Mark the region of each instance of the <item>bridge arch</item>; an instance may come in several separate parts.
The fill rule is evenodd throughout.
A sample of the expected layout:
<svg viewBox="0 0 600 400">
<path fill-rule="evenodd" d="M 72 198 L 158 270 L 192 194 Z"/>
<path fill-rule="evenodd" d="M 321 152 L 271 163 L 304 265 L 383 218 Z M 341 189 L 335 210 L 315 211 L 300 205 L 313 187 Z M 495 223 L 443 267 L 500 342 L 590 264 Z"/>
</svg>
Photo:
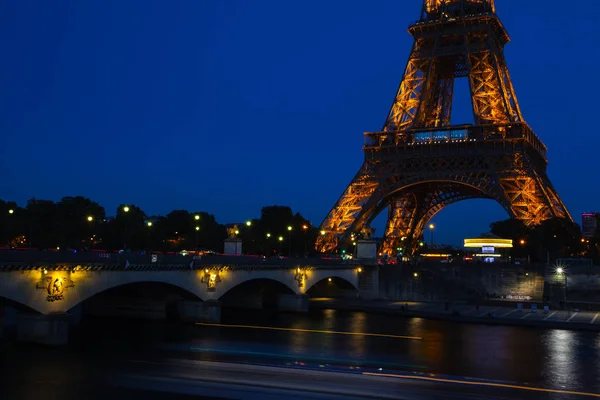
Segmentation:
<svg viewBox="0 0 600 400">
<path fill-rule="evenodd" d="M 289 290 L 293 294 L 298 294 L 298 286 L 295 280 L 295 271 L 292 269 L 279 269 L 275 270 L 265 269 L 251 269 L 247 270 L 227 271 L 221 274 L 222 278 L 217 285 L 216 290 L 213 295 L 213 299 L 220 299 L 238 286 L 251 284 L 256 281 L 269 282 L 275 282 Z"/>
<path fill-rule="evenodd" d="M 43 314 L 54 312 L 66 312 L 89 298 L 113 288 L 134 283 L 153 282 L 171 285 L 191 294 L 203 301 L 208 297 L 203 289 L 197 271 L 104 271 L 34 270 L 29 271 L 15 272 L 10 273 L 10 279 L 0 280 L 0 296 Z M 59 296 L 53 295 L 48 287 L 58 280 L 61 282 L 62 290 Z"/>
<path fill-rule="evenodd" d="M 270 309 L 276 307 L 279 295 L 291 295 L 296 294 L 295 288 L 291 287 L 277 279 L 267 278 L 251 278 L 231 287 L 220 295 L 219 299 L 224 307 L 231 307 L 253 309 Z"/>
<path fill-rule="evenodd" d="M 0 323 L 3 311 L 1 307 L 9 307 L 22 312 L 33 313 L 42 313 L 42 311 L 34 308 L 30 305 L 22 301 L 19 301 L 13 298 L 1 295 L 0 296 Z"/>
<path fill-rule="evenodd" d="M 65 311 L 70 309 L 86 300 L 115 288 L 138 284 L 151 283 L 157 283 L 175 287 L 198 298 L 203 301 L 205 296 L 200 287 L 191 280 L 182 275 L 181 271 L 121 271 L 123 272 L 106 273 L 93 280 L 94 282 L 88 286 L 80 281 L 78 286 L 75 282 L 73 293 L 68 293 L 64 300 L 65 304 L 62 305 Z M 190 275 L 190 273 L 182 273 L 185 275 Z"/>
<path fill-rule="evenodd" d="M 356 290 L 358 290 L 358 268 L 356 269 L 346 269 L 340 270 L 336 269 L 316 270 L 308 273 L 307 275 L 304 292 L 308 294 L 315 286 L 323 282 L 327 283 L 331 278 L 333 283 L 344 282 L 344 286 L 347 286 Z"/>
<path fill-rule="evenodd" d="M 306 293 L 309 297 L 342 297 L 350 293 L 357 293 L 358 289 L 356 285 L 345 278 L 336 276 L 329 277 L 325 277 L 315 282 L 309 287 L 307 288 Z"/>
</svg>

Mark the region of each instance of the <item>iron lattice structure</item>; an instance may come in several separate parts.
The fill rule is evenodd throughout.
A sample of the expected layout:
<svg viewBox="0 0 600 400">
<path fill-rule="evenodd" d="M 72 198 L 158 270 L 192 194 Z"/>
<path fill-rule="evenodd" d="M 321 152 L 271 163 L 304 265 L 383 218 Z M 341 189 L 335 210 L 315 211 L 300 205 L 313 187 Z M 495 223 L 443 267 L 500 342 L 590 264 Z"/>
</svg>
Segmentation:
<svg viewBox="0 0 600 400">
<path fill-rule="evenodd" d="M 353 236 L 368 227 L 376 216 L 387 207 L 388 218 L 382 251 L 391 255 L 399 245 L 409 251 L 415 249 L 427 223 L 435 214 L 448 205 L 465 199 L 484 198 L 496 200 L 511 216 L 531 225 L 553 217 L 571 218 L 547 176 L 546 147 L 524 121 L 509 74 L 503 51 L 510 38 L 496 14 L 494 0 L 424 0 L 421 19 L 408 28 L 414 42 L 400 86 L 382 130 L 365 134 L 365 162 L 321 225 L 321 234 L 316 245 L 320 252 L 331 252 L 347 246 Z M 450 126 L 454 80 L 468 77 L 475 125 Z"/>
</svg>

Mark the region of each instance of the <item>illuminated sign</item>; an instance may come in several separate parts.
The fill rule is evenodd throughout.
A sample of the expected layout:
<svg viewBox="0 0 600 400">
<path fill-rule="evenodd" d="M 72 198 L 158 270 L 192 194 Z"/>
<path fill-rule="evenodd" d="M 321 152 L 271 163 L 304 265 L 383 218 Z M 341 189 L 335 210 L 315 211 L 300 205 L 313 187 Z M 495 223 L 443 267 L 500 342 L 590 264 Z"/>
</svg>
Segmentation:
<svg viewBox="0 0 600 400">
<path fill-rule="evenodd" d="M 513 248 L 512 239 L 497 239 L 479 238 L 477 239 L 464 239 L 464 247 L 469 248 L 481 248 L 490 246 L 498 248 Z"/>
<path fill-rule="evenodd" d="M 492 255 L 495 251 L 495 248 L 492 246 L 483 246 L 482 249 L 482 253 L 492 253 Z"/>
</svg>

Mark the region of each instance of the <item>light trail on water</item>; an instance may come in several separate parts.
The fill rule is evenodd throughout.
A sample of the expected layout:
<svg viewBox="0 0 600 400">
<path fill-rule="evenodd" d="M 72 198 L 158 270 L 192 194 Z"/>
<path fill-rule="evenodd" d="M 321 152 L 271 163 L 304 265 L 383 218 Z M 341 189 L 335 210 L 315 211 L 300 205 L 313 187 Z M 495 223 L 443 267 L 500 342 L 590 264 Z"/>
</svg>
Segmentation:
<svg viewBox="0 0 600 400">
<path fill-rule="evenodd" d="M 417 340 L 422 340 L 423 337 L 398 335 L 385 334 L 358 332 L 339 331 L 323 330 L 318 330 L 295 328 L 285 328 L 277 327 L 259 326 L 245 325 L 223 324 L 199 323 L 195 324 L 200 326 L 215 327 L 233 328 L 244 329 L 253 329 L 266 330 L 285 331 L 307 333 L 318 333 L 329 334 L 346 335 L 363 336 L 380 337 L 396 339 Z"/>
<path fill-rule="evenodd" d="M 543 388 L 518 385 L 507 384 L 488 382 L 473 382 L 473 381 L 438 378 L 422 376 L 404 375 L 381 373 L 364 372 L 361 374 L 370 376 L 383 377 L 402 379 L 407 379 L 427 381 L 443 383 L 448 383 L 464 385 L 478 386 L 495 387 L 531 391 L 550 393 L 571 395 L 591 397 L 600 398 L 600 394 L 595 393 L 581 392 L 565 390 Z"/>
</svg>

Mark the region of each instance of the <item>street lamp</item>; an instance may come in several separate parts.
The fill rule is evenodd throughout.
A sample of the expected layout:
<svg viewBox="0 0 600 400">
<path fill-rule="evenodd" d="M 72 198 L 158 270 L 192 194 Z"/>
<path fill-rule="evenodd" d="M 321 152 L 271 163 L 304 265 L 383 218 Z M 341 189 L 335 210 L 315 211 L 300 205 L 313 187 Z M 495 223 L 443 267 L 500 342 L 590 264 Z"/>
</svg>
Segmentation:
<svg viewBox="0 0 600 400">
<path fill-rule="evenodd" d="M 308 226 L 307 224 L 303 224 L 302 228 L 304 232 L 304 255 L 306 258 L 307 254 L 307 234 Z"/>
<path fill-rule="evenodd" d="M 146 224 L 149 229 L 148 229 L 147 234 L 147 247 L 149 252 L 151 252 L 151 229 L 150 229 L 153 225 L 153 222 L 151 221 L 147 221 Z"/>
<path fill-rule="evenodd" d="M 291 257 L 291 236 L 292 226 L 288 226 L 287 228 L 288 232 L 288 257 Z"/>
<path fill-rule="evenodd" d="M 267 256 L 271 253 L 270 242 L 269 238 L 270 240 L 271 235 L 270 233 L 266 233 L 266 238 L 264 248 L 264 255 Z"/>
<path fill-rule="evenodd" d="M 7 226 L 8 224 L 8 248 L 10 251 L 11 247 L 11 234 L 12 236 L 11 230 L 11 226 L 10 222 L 11 222 L 9 219 Z M 10 215 L 14 214 L 14 210 L 9 208 L 8 213 Z"/>
<path fill-rule="evenodd" d="M 434 240 L 433 238 L 435 226 L 434 224 L 429 224 L 429 228 L 431 233 L 431 245 L 433 248 Z"/>
<path fill-rule="evenodd" d="M 200 218 L 200 216 L 199 215 L 195 215 L 194 218 L 197 222 Z"/>
<path fill-rule="evenodd" d="M 249 228 L 252 224 L 252 223 L 249 219 L 249 221 L 246 221 L 246 224 Z"/>
<path fill-rule="evenodd" d="M 279 236 L 278 239 L 280 244 L 279 249 L 280 254 L 281 252 L 281 244 L 282 244 L 284 240 L 283 236 Z"/>
<path fill-rule="evenodd" d="M 90 241 L 92 241 L 93 233 L 93 226 L 92 222 L 94 221 L 94 217 L 92 215 L 88 215 L 86 219 L 90 224 L 90 228 L 88 234 L 90 238 Z M 90 247 L 92 247 L 91 245 L 94 243 L 90 243 Z M 87 243 L 87 240 L 86 241 Z"/>
<path fill-rule="evenodd" d="M 567 293 L 568 287 L 567 274 L 565 269 L 561 266 L 557 266 L 556 270 L 556 274 L 558 275 L 562 275 L 564 278 L 564 303 L 568 311 L 567 298 Z"/>
<path fill-rule="evenodd" d="M 128 221 L 126 217 L 125 219 L 125 231 L 124 250 L 126 250 L 127 246 L 128 230 Z M 123 212 L 126 213 L 127 213 L 131 210 L 130 209 L 128 206 L 124 206 L 123 208 Z"/>
</svg>

